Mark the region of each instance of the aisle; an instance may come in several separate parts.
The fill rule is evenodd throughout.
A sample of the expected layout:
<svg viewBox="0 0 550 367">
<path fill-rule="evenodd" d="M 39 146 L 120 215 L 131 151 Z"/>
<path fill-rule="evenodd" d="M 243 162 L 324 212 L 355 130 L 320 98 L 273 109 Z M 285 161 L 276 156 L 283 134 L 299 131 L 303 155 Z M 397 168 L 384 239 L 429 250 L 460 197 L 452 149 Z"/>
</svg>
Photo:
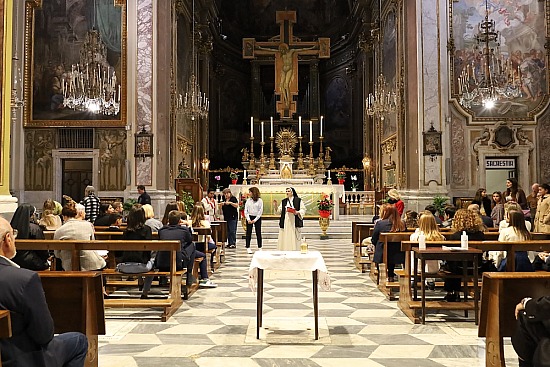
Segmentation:
<svg viewBox="0 0 550 367">
<path fill-rule="evenodd" d="M 267 341 L 255 339 L 256 296 L 248 287 L 247 273 L 251 255 L 247 255 L 240 239 L 237 250 L 227 250 L 227 261 L 212 278 L 219 286 L 215 289 L 202 289 L 195 293 L 168 322 L 120 320 L 107 320 L 107 336 L 100 337 L 100 366 L 163 366 L 221 366 L 225 367 L 272 366 L 342 366 L 342 357 L 346 366 L 447 366 L 484 366 L 484 341 L 476 337 L 477 329 L 473 322 L 456 322 L 433 321 L 424 326 L 414 325 L 399 311 L 395 302 L 386 301 L 367 276 L 356 271 L 352 262 L 350 241 L 310 241 L 310 248 L 321 250 L 332 278 L 332 291 L 320 293 L 320 341 L 312 339 L 313 317 L 310 280 L 292 279 L 266 280 L 263 325 L 275 330 Z M 275 240 L 266 240 L 266 250 L 275 249 Z M 507 356 L 514 357 L 509 341 L 505 351 Z M 517 361 L 513 358 L 506 361 L 508 366 L 517 366 Z"/>
</svg>

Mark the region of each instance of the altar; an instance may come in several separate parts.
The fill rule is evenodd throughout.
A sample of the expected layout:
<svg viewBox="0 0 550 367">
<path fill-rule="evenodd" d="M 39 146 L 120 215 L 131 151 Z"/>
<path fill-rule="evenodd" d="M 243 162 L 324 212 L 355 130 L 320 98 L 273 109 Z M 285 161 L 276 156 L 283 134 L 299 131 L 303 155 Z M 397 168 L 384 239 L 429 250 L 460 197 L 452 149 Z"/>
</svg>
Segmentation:
<svg viewBox="0 0 550 367">
<path fill-rule="evenodd" d="M 321 199 L 323 194 L 328 194 L 333 201 L 334 205 L 332 212 L 333 219 L 338 221 L 339 215 L 339 198 L 345 198 L 344 193 L 344 185 L 324 185 L 316 184 L 286 185 L 279 180 L 280 184 L 254 185 L 230 185 L 229 188 L 234 196 L 240 200 L 242 195 L 248 195 L 250 187 L 256 186 L 260 192 L 264 207 L 263 215 L 268 216 L 278 216 L 277 209 L 281 202 L 286 196 L 285 189 L 290 186 L 294 188 L 306 207 L 306 217 L 318 217 L 318 212 L 317 201 Z"/>
</svg>

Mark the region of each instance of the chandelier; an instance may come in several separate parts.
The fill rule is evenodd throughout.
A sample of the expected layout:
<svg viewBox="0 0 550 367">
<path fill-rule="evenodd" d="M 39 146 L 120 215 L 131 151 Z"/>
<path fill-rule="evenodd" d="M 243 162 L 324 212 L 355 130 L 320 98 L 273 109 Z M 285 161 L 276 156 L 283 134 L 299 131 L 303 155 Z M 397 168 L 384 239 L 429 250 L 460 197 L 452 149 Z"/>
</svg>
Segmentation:
<svg viewBox="0 0 550 367">
<path fill-rule="evenodd" d="M 500 54 L 500 32 L 496 31 L 494 20 L 489 20 L 489 12 L 488 1 L 485 1 L 485 18 L 478 26 L 479 32 L 475 37 L 476 43 L 474 47 L 474 55 L 480 55 L 475 60 L 468 64 L 466 64 L 458 78 L 458 87 L 459 103 L 466 108 L 470 108 L 473 106 L 482 106 L 488 109 L 493 108 L 498 100 L 514 98 L 521 96 L 521 74 L 518 66 L 517 74 L 512 66 L 509 58 L 505 60 L 503 55 Z"/>
<path fill-rule="evenodd" d="M 376 115 L 380 116 L 383 119 L 386 114 L 396 111 L 397 100 L 397 96 L 395 91 L 389 89 L 385 78 L 383 74 L 380 74 L 377 79 L 374 93 L 370 93 L 366 101 L 366 113 L 371 116 Z"/>
<path fill-rule="evenodd" d="M 184 115 L 189 116 L 191 120 L 195 120 L 197 118 L 204 118 L 208 116 L 209 108 L 209 101 L 205 93 L 202 93 L 196 75 L 197 67 L 195 51 L 195 2 L 193 0 L 192 7 L 192 66 L 190 79 L 187 84 L 185 94 L 179 94 L 177 106 L 179 110 L 181 110 Z"/>
<path fill-rule="evenodd" d="M 94 0 L 94 25 L 91 30 L 87 32 L 84 42 L 80 50 L 80 63 L 71 65 L 71 71 L 66 73 L 62 81 L 62 92 L 65 106 L 71 109 L 79 111 L 86 111 L 97 114 L 110 115 L 116 115 L 120 112 L 121 86 L 117 82 L 117 78 L 114 68 L 110 66 L 107 60 L 107 52 L 106 47 L 99 35 L 99 31 L 95 29 L 96 5 Z"/>
</svg>

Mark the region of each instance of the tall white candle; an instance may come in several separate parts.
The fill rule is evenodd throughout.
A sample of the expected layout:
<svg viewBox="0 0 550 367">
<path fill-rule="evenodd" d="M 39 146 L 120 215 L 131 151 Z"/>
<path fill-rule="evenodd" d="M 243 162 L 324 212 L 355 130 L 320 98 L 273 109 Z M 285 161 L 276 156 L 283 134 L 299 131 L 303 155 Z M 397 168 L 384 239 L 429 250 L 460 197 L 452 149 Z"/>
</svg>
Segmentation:
<svg viewBox="0 0 550 367">
<path fill-rule="evenodd" d="M 261 141 L 263 144 L 264 140 L 264 123 L 262 120 L 261 125 Z"/>
<path fill-rule="evenodd" d="M 321 116 L 320 121 L 320 136 L 323 136 L 323 116 Z"/>
<path fill-rule="evenodd" d="M 314 141 L 313 140 L 312 135 L 312 120 L 310 120 L 310 142 Z"/>
<path fill-rule="evenodd" d="M 331 177 L 331 173 L 329 169 L 328 171 L 328 179 L 332 178 Z"/>
<path fill-rule="evenodd" d="M 270 120 L 270 124 L 271 132 L 270 137 L 271 137 L 275 136 L 273 134 L 273 117 L 271 117 Z"/>
<path fill-rule="evenodd" d="M 250 137 L 252 138 L 254 137 L 253 130 L 253 118 L 251 115 L 250 123 L 251 127 L 250 128 Z"/>
<path fill-rule="evenodd" d="M 246 179 L 247 177 L 247 170 L 244 170 L 243 173 L 243 178 Z"/>
<path fill-rule="evenodd" d="M 299 116 L 299 137 L 303 136 L 302 135 L 302 118 L 303 117 Z"/>
</svg>

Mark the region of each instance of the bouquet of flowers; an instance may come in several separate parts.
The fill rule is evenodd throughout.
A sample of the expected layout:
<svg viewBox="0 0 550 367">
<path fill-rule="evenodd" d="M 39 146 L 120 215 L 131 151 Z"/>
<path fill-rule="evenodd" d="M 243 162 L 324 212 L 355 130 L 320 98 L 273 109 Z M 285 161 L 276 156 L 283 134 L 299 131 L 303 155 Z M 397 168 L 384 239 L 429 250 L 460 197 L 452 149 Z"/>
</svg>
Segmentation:
<svg viewBox="0 0 550 367">
<path fill-rule="evenodd" d="M 346 173 L 343 171 L 338 171 L 336 175 L 337 179 L 345 179 L 346 177 Z"/>
<path fill-rule="evenodd" d="M 322 199 L 317 201 L 318 205 L 318 210 L 321 211 L 331 211 L 334 206 L 334 204 L 329 195 L 327 194 L 323 194 Z"/>
<path fill-rule="evenodd" d="M 248 194 L 241 194 L 240 198 L 239 205 L 238 209 L 240 213 L 244 216 L 245 204 L 248 198 Z"/>
<path fill-rule="evenodd" d="M 358 187 L 357 179 L 357 175 L 352 175 L 351 178 L 352 183 L 351 186 L 352 189 L 356 190 Z"/>
<path fill-rule="evenodd" d="M 233 180 L 237 180 L 238 178 L 239 177 L 237 172 L 232 170 L 230 173 L 230 178 Z"/>
</svg>

